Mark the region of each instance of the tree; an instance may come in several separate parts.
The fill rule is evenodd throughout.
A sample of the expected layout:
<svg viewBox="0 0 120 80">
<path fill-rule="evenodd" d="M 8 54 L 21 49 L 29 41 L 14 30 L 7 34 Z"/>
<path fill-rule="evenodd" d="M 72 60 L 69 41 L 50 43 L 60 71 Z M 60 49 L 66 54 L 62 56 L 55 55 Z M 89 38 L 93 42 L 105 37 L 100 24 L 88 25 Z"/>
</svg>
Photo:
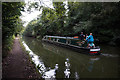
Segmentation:
<svg viewBox="0 0 120 80">
<path fill-rule="evenodd" d="M 13 41 L 13 37 L 16 33 L 20 33 L 23 28 L 22 24 L 22 20 L 19 18 L 21 14 L 21 12 L 19 12 L 24 10 L 24 3 L 22 2 L 8 2 L 10 3 L 6 2 L 3 2 L 2 5 L 2 40 L 3 54 L 4 52 L 3 57 L 5 53 L 10 50 L 13 42 L 11 41 Z"/>
<path fill-rule="evenodd" d="M 119 34 L 120 29 L 118 28 L 120 25 L 119 20 L 120 22 L 120 2 L 114 3 L 108 3 L 100 2 L 102 3 L 92 2 L 94 3 L 88 2 L 84 2 L 86 3 L 80 2 L 68 2 L 68 7 L 66 10 L 65 5 L 63 2 L 53 2 L 54 9 L 53 9 L 46 7 L 42 7 L 42 13 L 40 17 L 38 17 L 37 23 L 33 25 L 37 33 L 38 34 L 43 36 L 45 35 L 49 35 L 66 36 L 70 36 L 79 35 L 81 31 L 88 34 L 91 32 L 93 33 L 94 37 L 99 39 L 101 43 L 102 42 L 106 43 L 118 44 L 120 39 L 120 32 Z M 41 24 L 39 28 L 39 20 Z M 40 28 L 39 32 L 36 30 Z M 66 11 L 68 11 L 67 14 L 66 16 Z"/>
</svg>

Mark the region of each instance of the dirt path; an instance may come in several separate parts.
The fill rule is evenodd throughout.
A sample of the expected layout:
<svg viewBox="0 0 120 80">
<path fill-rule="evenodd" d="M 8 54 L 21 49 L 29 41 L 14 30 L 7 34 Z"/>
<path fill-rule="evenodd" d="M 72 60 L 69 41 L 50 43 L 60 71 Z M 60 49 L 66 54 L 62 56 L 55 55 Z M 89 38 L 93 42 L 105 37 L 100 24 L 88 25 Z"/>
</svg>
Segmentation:
<svg viewBox="0 0 120 80">
<path fill-rule="evenodd" d="M 13 49 L 12 50 L 4 60 L 3 58 L 2 71 L 2 77 L 5 78 L 24 78 L 28 79 L 35 78 L 40 78 L 40 75 L 36 70 L 35 66 L 30 62 L 29 57 L 22 49 L 21 44 L 20 46 L 19 40 L 17 37 L 14 41 Z"/>
</svg>

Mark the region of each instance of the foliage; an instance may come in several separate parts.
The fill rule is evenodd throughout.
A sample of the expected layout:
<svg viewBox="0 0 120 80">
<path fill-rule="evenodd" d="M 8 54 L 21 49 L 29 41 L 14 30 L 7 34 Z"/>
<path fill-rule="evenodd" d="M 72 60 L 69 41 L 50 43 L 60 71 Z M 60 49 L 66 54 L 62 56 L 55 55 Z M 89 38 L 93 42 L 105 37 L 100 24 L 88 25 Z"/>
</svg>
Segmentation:
<svg viewBox="0 0 120 80">
<path fill-rule="evenodd" d="M 62 2 L 53 2 L 54 9 L 53 9 L 46 7 L 42 7 L 42 14 L 37 18 L 39 19 L 35 20 L 36 22 L 35 24 L 31 24 L 32 22 L 29 23 L 27 27 L 28 29 L 29 27 L 31 32 L 33 32 L 34 30 L 35 34 L 39 34 L 37 35 L 32 35 L 35 36 L 54 35 L 63 36 L 70 36 L 79 35 L 81 31 L 88 34 L 91 32 L 93 33 L 94 37 L 99 39 L 101 43 L 111 43 L 111 42 L 115 43 L 119 45 L 120 44 L 119 39 L 120 41 L 120 32 L 119 34 L 120 28 L 119 29 L 120 23 L 119 24 L 120 19 L 120 2 L 111 2 L 107 3 L 101 2 L 102 3 L 94 2 L 85 2 L 87 3 L 81 2 L 68 2 L 68 8 L 65 8 L 65 4 Z"/>
<path fill-rule="evenodd" d="M 6 54 L 11 48 L 13 43 L 14 36 L 16 33 L 20 34 L 23 29 L 23 25 L 22 27 L 23 23 L 22 20 L 19 18 L 21 14 L 20 10 L 21 11 L 24 11 L 24 6 L 23 8 L 24 4 L 25 3 L 19 2 L 3 2 L 2 5 L 2 41 L 3 53 L 3 57 L 5 53 Z"/>
</svg>

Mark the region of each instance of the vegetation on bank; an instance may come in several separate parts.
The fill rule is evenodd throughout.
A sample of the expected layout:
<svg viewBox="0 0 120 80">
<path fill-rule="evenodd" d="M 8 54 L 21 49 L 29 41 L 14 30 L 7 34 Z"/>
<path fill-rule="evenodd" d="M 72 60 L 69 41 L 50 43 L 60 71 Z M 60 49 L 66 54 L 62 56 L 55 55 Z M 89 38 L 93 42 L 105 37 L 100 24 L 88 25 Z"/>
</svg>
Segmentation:
<svg viewBox="0 0 120 80">
<path fill-rule="evenodd" d="M 3 58 L 7 56 L 8 51 L 10 51 L 12 49 L 13 41 L 15 37 L 17 34 L 21 34 L 21 33 L 23 30 L 24 29 L 22 20 L 20 19 L 21 13 L 22 10 L 23 12 L 24 8 L 23 6 L 26 5 L 22 2 L 2 2 L 2 54 L 3 52 L 2 56 Z"/>
<path fill-rule="evenodd" d="M 40 6 L 40 9 L 42 9 L 42 14 L 41 14 L 37 17 L 38 18 L 33 20 L 28 24 L 24 33 L 25 36 L 31 36 L 39 38 L 39 37 L 43 37 L 44 35 L 65 36 L 72 36 L 79 35 L 81 31 L 88 34 L 91 32 L 93 33 L 94 37 L 100 41 L 102 43 L 109 43 L 113 45 L 120 45 L 120 35 L 119 31 L 120 31 L 119 25 L 120 26 L 119 20 L 120 22 L 120 2 L 111 2 L 107 3 L 101 2 L 103 3 L 93 2 L 84 2 L 86 3 L 80 2 L 68 2 L 68 7 L 65 6 L 66 4 L 62 2 L 53 2 L 54 9 L 47 7 Z M 38 6 L 37 8 L 39 8 Z"/>
</svg>

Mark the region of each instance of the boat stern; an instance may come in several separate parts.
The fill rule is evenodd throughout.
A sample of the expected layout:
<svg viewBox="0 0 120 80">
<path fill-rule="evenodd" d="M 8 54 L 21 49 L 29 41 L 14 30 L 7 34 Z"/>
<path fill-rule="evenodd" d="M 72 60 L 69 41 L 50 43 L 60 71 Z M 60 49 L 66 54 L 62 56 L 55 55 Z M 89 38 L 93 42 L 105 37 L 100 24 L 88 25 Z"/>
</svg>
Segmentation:
<svg viewBox="0 0 120 80">
<path fill-rule="evenodd" d="M 90 48 L 89 54 L 94 55 L 99 55 L 100 53 L 100 48 L 92 48 L 91 50 Z"/>
</svg>

